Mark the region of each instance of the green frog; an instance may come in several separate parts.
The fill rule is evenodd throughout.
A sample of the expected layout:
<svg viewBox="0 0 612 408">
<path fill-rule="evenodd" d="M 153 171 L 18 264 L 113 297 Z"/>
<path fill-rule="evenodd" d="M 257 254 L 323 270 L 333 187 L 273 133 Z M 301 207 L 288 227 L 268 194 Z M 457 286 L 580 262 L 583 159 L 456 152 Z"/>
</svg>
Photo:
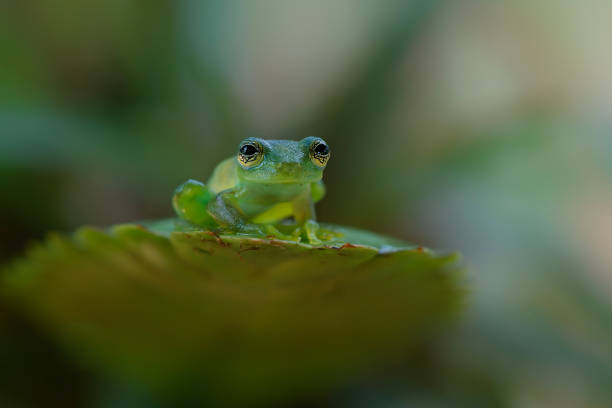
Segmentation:
<svg viewBox="0 0 612 408">
<path fill-rule="evenodd" d="M 195 180 L 189 180 L 177 188 L 173 198 L 173 207 L 180 218 L 191 224 L 202 228 L 223 230 L 239 234 L 274 237 L 298 241 L 305 240 L 312 244 L 318 244 L 329 238 L 329 233 L 321 229 L 316 221 L 314 204 L 325 196 L 325 188 L 321 177 L 330 157 L 329 145 L 319 137 L 307 137 L 300 141 L 278 140 L 267 140 L 252 137 L 244 140 L 239 144 L 236 155 L 219 163 L 206 184 Z M 291 217 L 295 220 L 295 226 L 289 234 L 281 232 L 277 227 Z"/>
</svg>

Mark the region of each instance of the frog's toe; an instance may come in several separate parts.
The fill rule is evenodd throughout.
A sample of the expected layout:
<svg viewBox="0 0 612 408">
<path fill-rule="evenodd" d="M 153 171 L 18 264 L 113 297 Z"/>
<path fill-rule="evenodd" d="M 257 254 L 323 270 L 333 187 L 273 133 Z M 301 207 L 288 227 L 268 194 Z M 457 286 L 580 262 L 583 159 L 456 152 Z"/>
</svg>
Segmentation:
<svg viewBox="0 0 612 408">
<path fill-rule="evenodd" d="M 303 227 L 306 237 L 309 243 L 313 245 L 318 245 L 322 243 L 321 239 L 319 238 L 318 233 L 320 228 L 318 222 L 311 220 L 307 220 Z"/>
<path fill-rule="evenodd" d="M 313 235 L 308 237 L 310 245 L 321 245 L 323 241 L 319 239 L 316 235 Z"/>
<path fill-rule="evenodd" d="M 226 231 L 229 233 L 236 233 L 240 234 L 253 236 L 258 237 L 264 237 L 267 235 L 267 231 L 261 226 L 254 224 L 245 224 L 237 228 L 235 227 L 226 227 Z"/>
</svg>

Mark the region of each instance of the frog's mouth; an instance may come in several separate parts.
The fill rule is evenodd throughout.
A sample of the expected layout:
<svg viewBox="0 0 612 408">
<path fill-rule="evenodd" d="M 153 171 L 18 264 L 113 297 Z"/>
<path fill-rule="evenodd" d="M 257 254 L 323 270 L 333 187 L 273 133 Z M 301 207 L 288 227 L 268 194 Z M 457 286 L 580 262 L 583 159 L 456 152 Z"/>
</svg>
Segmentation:
<svg viewBox="0 0 612 408">
<path fill-rule="evenodd" d="M 311 178 L 289 179 L 269 179 L 265 180 L 259 179 L 246 179 L 250 182 L 256 183 L 260 185 L 277 185 L 281 184 L 286 185 L 302 185 L 314 182 L 321 180 L 320 176 L 319 178 Z"/>
</svg>

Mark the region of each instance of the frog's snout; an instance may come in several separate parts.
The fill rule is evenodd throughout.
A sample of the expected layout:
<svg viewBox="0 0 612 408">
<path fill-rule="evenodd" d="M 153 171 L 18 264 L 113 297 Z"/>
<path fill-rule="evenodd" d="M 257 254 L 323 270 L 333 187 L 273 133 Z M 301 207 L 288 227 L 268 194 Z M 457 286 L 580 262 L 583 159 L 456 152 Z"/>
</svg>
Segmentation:
<svg viewBox="0 0 612 408">
<path fill-rule="evenodd" d="M 300 162 L 296 162 L 286 162 L 280 163 L 278 164 L 278 168 L 282 170 L 290 170 L 288 171 L 296 170 L 300 168 Z"/>
<path fill-rule="evenodd" d="M 295 176 L 299 174 L 300 174 L 301 168 L 301 167 L 300 163 L 294 162 L 282 162 L 284 163 L 279 163 L 276 167 L 277 173 L 280 174 L 290 176 Z"/>
</svg>

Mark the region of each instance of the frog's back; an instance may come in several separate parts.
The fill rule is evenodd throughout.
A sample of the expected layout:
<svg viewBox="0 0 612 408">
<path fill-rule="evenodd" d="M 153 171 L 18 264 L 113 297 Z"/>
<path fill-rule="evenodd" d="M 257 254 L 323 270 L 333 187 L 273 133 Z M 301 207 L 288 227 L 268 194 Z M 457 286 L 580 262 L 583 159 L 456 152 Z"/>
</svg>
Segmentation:
<svg viewBox="0 0 612 408">
<path fill-rule="evenodd" d="M 238 183 L 238 178 L 236 168 L 236 158 L 231 157 L 218 164 L 208 181 L 207 186 L 211 192 L 215 194 L 233 187 Z"/>
</svg>

